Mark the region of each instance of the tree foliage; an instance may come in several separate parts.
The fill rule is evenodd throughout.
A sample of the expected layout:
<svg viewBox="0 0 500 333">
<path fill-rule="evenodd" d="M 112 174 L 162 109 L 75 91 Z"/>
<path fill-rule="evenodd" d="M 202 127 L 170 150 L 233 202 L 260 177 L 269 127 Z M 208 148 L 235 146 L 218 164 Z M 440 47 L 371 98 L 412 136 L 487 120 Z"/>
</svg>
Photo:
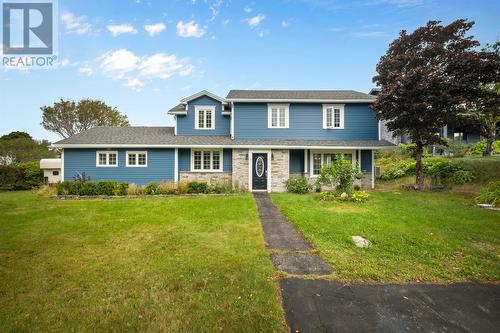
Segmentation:
<svg viewBox="0 0 500 333">
<path fill-rule="evenodd" d="M 414 145 L 413 155 L 416 161 L 416 187 L 422 190 L 424 185 L 422 159 L 423 149 L 426 145 L 439 144 L 447 144 L 439 136 L 440 129 L 459 114 L 467 103 L 476 99 L 481 95 L 480 84 L 494 81 L 498 74 L 491 52 L 477 51 L 479 44 L 472 36 L 465 36 L 475 22 L 459 19 L 448 25 L 441 25 L 439 21 L 431 21 L 409 34 L 405 30 L 401 31 L 398 38 L 391 43 L 388 50 L 377 65 L 377 75 L 372 79 L 382 89 L 372 107 L 378 119 L 385 120 L 388 128 L 396 135 L 408 134 Z"/>
<path fill-rule="evenodd" d="M 77 102 L 62 99 L 51 106 L 45 106 L 41 107 L 43 115 L 41 124 L 44 128 L 57 134 L 64 138 L 71 136 L 88 129 L 99 126 L 129 126 L 127 116 L 120 113 L 116 108 L 107 105 L 101 100 L 83 99 Z"/>
<path fill-rule="evenodd" d="M 46 140 L 42 140 L 40 141 L 32 139 L 28 133 L 22 132 L 12 132 L 8 134 L 0 137 L 0 164 L 6 165 L 15 162 L 21 162 L 38 161 L 42 158 L 56 157 L 57 154 L 53 151 L 49 150 L 50 142 Z"/>
</svg>

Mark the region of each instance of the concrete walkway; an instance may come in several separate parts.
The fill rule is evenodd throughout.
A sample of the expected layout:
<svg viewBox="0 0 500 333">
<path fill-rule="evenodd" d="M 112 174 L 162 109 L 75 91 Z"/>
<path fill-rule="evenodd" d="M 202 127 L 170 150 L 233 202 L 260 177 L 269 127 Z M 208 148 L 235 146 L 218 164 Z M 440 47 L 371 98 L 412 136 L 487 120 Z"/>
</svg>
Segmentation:
<svg viewBox="0 0 500 333">
<path fill-rule="evenodd" d="M 272 202 L 267 192 L 255 192 L 254 197 L 257 204 L 259 215 L 263 229 L 265 242 L 268 248 L 271 252 L 271 258 L 274 265 L 277 270 L 296 275 L 308 275 L 312 274 L 316 275 L 331 274 L 332 270 L 331 266 L 324 262 L 320 256 L 314 253 L 310 253 L 313 249 L 309 244 L 280 212 Z"/>
<path fill-rule="evenodd" d="M 283 306 L 288 324 L 292 332 L 499 332 L 500 324 L 500 285 L 471 283 L 465 283 L 444 285 L 418 284 L 395 285 L 387 284 L 343 284 L 333 281 L 314 279 L 312 275 L 332 274 L 332 269 L 319 255 L 312 253 L 313 249 L 310 245 L 276 208 L 267 193 L 254 193 L 264 233 L 264 237 L 276 270 L 308 278 L 285 277 L 280 280 L 280 286 L 283 298 Z"/>
</svg>

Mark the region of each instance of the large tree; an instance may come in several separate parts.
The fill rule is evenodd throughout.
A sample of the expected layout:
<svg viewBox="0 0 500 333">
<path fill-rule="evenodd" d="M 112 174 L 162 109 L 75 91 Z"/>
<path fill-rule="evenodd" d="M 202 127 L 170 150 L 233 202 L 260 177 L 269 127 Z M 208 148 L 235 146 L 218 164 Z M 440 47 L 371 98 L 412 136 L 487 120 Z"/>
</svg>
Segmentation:
<svg viewBox="0 0 500 333">
<path fill-rule="evenodd" d="M 470 119 L 475 128 L 486 140 L 486 148 L 484 154 L 487 156 L 491 156 L 493 143 L 496 137 L 497 125 L 500 121 L 500 81 L 498 77 L 498 72 L 500 72 L 500 42 L 496 42 L 495 44 L 489 45 L 483 50 L 484 54 L 493 66 L 492 70 L 497 72 L 497 76 L 492 78 L 493 81 L 480 84 L 480 93 L 478 97 L 467 105 L 467 112 L 465 112 L 463 118 Z"/>
<path fill-rule="evenodd" d="M 65 138 L 76 134 L 82 131 L 98 126 L 130 126 L 126 115 L 121 114 L 116 108 L 107 105 L 102 101 L 98 100 L 84 99 L 77 102 L 62 99 L 51 106 L 45 106 L 41 107 L 43 115 L 41 125 L 48 130 L 56 133 Z"/>
<path fill-rule="evenodd" d="M 13 162 L 22 162 L 37 161 L 43 158 L 56 157 L 57 155 L 54 151 L 49 150 L 50 142 L 46 140 L 40 140 L 42 141 L 34 140 L 28 133 L 22 132 L 12 132 L 1 137 L 0 138 L 0 165 L 9 164 Z"/>
<path fill-rule="evenodd" d="M 432 21 L 410 33 L 401 30 L 398 38 L 391 43 L 388 50 L 377 65 L 377 74 L 372 80 L 382 89 L 372 107 L 379 120 L 385 120 L 388 128 L 396 135 L 408 134 L 414 146 L 412 154 L 416 161 L 416 188 L 421 190 L 424 186 L 424 178 L 422 160 L 424 146 L 447 143 L 439 135 L 440 129 L 464 110 L 464 104 L 478 97 L 480 84 L 486 82 L 491 82 L 491 78 L 487 78 L 491 65 L 482 52 L 475 49 L 480 45 L 472 36 L 465 36 L 474 23 L 466 20 L 457 20 L 448 25 L 441 25 L 439 21 Z"/>
</svg>

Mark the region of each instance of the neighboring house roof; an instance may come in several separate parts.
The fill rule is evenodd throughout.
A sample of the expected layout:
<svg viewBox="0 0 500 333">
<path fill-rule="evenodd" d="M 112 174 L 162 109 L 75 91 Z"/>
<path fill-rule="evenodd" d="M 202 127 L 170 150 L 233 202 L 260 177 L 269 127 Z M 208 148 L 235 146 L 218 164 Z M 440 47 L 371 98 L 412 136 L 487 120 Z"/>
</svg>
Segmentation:
<svg viewBox="0 0 500 333">
<path fill-rule="evenodd" d="M 297 101 L 308 102 L 371 102 L 375 100 L 375 96 L 351 90 L 231 90 L 228 94 L 226 98 L 229 101 L 268 101 L 293 102 Z"/>
<path fill-rule="evenodd" d="M 60 158 L 48 158 L 44 159 L 41 159 L 40 162 L 40 169 L 60 169 L 62 165 L 61 160 Z"/>
<path fill-rule="evenodd" d="M 232 139 L 228 136 L 174 136 L 174 127 L 96 127 L 59 141 L 53 144 L 55 147 L 66 148 L 103 147 L 107 148 L 120 147 L 222 147 L 289 148 L 303 149 L 310 148 L 351 148 L 355 149 L 370 148 L 384 148 L 394 146 L 386 140 L 297 140 L 271 139 Z"/>
</svg>

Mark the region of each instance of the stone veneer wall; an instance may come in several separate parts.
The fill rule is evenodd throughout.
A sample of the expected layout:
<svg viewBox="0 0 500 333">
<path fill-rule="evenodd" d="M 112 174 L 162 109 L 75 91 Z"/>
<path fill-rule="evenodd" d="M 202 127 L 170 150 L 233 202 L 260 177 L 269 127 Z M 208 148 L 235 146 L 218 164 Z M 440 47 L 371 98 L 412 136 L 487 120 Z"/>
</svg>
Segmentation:
<svg viewBox="0 0 500 333">
<path fill-rule="evenodd" d="M 271 173 L 271 192 L 286 192 L 286 187 L 285 183 L 289 178 L 289 150 L 285 149 L 280 150 L 272 150 Z"/>
<path fill-rule="evenodd" d="M 371 189 L 372 183 L 372 176 L 370 172 L 364 172 L 362 178 L 360 179 L 356 179 L 354 182 L 355 187 L 357 185 L 364 189 Z M 300 173 L 294 172 L 295 173 L 290 173 L 290 177 L 301 177 L 303 176 L 307 178 L 310 184 L 311 184 L 316 187 L 316 184 L 317 178 L 312 178 L 307 174 Z M 330 190 L 329 186 L 325 185 L 321 187 L 323 191 L 325 191 Z"/>
<path fill-rule="evenodd" d="M 232 177 L 230 172 L 180 172 L 180 181 L 185 181 L 189 182 L 194 181 L 204 182 L 208 183 L 212 185 L 228 185 L 232 184 Z"/>
<path fill-rule="evenodd" d="M 232 181 L 233 187 L 242 189 L 247 190 L 249 189 L 248 168 L 249 168 L 248 153 L 249 153 L 248 149 L 233 149 L 232 154 Z"/>
</svg>

